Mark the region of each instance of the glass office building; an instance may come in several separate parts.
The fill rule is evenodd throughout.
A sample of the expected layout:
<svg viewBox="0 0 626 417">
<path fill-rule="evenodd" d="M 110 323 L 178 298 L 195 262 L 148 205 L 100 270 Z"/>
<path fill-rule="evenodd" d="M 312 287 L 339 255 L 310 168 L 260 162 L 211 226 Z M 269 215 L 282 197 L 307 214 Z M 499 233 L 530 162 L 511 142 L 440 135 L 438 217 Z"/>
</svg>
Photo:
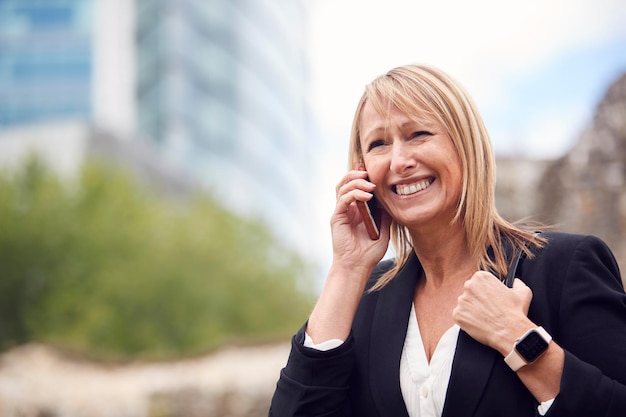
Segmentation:
<svg viewBox="0 0 626 417">
<path fill-rule="evenodd" d="M 92 0 L 1 0 L 0 5 L 0 127 L 11 126 L 64 118 L 76 118 L 88 120 L 91 113 L 91 99 L 90 92 L 92 77 L 91 43 Z"/>
<path fill-rule="evenodd" d="M 266 221 L 279 236 L 306 250 L 310 214 L 307 187 L 312 181 L 310 163 L 314 124 L 307 103 L 306 19 L 304 1 L 300 0 L 0 0 L 0 127 L 72 119 L 123 135 L 129 140 L 143 140 L 154 144 L 166 158 L 199 180 L 228 207 Z"/>
<path fill-rule="evenodd" d="M 305 51 L 305 11 L 302 1 L 286 0 L 136 0 L 137 100 L 137 129 L 156 143 L 175 161 L 189 168 L 228 205 L 246 214 L 258 216 L 269 222 L 278 233 L 299 245 L 306 245 L 307 223 L 310 214 L 307 193 L 307 182 L 315 181 L 310 176 L 311 138 L 314 133 L 307 101 L 307 65 Z"/>
</svg>

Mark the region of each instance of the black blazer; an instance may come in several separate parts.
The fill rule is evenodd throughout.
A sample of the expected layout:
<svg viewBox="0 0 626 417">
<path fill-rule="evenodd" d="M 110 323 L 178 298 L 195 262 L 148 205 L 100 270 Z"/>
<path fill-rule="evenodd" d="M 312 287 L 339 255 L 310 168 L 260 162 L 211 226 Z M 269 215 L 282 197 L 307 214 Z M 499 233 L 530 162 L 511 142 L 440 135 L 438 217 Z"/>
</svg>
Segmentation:
<svg viewBox="0 0 626 417">
<path fill-rule="evenodd" d="M 532 321 L 544 327 L 565 351 L 565 361 L 560 392 L 547 415 L 551 417 L 622 417 L 626 416 L 626 296 L 615 259 L 607 246 L 597 237 L 555 233 L 543 233 L 550 242 L 531 259 L 522 260 L 517 274 L 534 292 L 528 315 Z M 322 352 L 303 347 L 305 325 L 294 337 L 290 355 L 286 366 L 281 372 L 269 413 L 273 417 L 307 416 L 408 417 L 399 384 L 399 367 L 413 295 L 421 267 L 414 254 L 394 279 L 381 291 L 364 294 L 353 324 L 352 334 L 344 344 L 333 350 Z M 498 352 L 477 342 L 461 330 L 459 336 L 442 417 L 527 417 L 537 415 L 537 402 L 506 364 Z M 372 282 L 391 266 L 391 261 L 382 261 L 372 274 Z"/>
</svg>

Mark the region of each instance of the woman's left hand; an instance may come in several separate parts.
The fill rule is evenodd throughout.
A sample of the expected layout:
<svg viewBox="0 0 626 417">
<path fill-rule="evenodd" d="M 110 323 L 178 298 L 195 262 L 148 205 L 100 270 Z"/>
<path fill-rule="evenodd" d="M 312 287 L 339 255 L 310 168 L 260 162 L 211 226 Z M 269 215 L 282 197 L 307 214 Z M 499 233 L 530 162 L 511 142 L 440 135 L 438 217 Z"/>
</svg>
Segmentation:
<svg viewBox="0 0 626 417">
<path fill-rule="evenodd" d="M 535 326 L 527 317 L 528 310 L 532 299 L 532 291 L 520 279 L 515 279 L 513 288 L 509 288 L 491 273 L 484 271 L 477 271 L 470 279 L 465 282 L 463 291 L 458 300 L 457 305 L 453 312 L 453 318 L 458 325 L 474 339 L 499 351 L 504 355 L 508 354 L 517 339 L 527 331 Z"/>
</svg>

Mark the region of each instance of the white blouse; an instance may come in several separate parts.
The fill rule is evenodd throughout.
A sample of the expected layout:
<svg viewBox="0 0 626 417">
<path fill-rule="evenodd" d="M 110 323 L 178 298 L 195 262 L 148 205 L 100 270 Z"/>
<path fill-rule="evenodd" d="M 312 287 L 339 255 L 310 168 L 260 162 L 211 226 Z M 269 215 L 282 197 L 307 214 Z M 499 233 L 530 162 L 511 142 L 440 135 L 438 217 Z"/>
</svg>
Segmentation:
<svg viewBox="0 0 626 417">
<path fill-rule="evenodd" d="M 439 341 L 429 364 L 427 359 L 416 316 L 414 305 L 412 305 L 406 337 L 400 363 L 400 385 L 403 397 L 410 417 L 438 417 L 442 415 L 447 389 L 451 374 L 453 360 L 460 328 L 455 324 L 445 332 Z"/>
<path fill-rule="evenodd" d="M 410 417 L 441 417 L 452 368 L 452 364 L 455 352 L 460 329 L 458 325 L 454 325 L 446 331 L 438 343 L 428 364 L 413 303 L 411 307 L 410 317 L 400 363 L 400 385 L 403 398 Z M 337 339 L 333 339 L 317 344 L 305 333 L 304 346 L 324 351 L 339 347 L 344 341 Z M 539 415 L 543 416 L 548 411 L 554 400 L 554 399 L 539 404 L 538 409 Z"/>
</svg>

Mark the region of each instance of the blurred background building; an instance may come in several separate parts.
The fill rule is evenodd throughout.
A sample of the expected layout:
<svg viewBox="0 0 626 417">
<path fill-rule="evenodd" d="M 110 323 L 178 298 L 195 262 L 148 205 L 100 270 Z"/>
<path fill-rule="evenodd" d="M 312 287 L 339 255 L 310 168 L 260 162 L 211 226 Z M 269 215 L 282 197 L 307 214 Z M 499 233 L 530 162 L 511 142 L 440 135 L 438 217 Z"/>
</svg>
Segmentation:
<svg viewBox="0 0 626 417">
<path fill-rule="evenodd" d="M 311 175 L 311 136 L 315 130 L 308 102 L 308 65 L 304 47 L 306 29 L 305 8 L 302 1 L 154 0 L 3 0 L 0 6 L 0 163 L 15 163 L 19 156 L 34 150 L 63 171 L 72 171 L 90 152 L 117 158 L 126 154 L 141 155 L 136 164 L 126 156 L 128 166 L 147 164 L 162 177 L 175 176 L 168 184 L 189 184 L 209 191 L 235 212 L 264 220 L 283 241 L 303 252 L 307 250 L 310 207 L 305 186 Z M 60 154 L 75 155 L 64 159 Z"/>
<path fill-rule="evenodd" d="M 28 1 L 15 0 L 0 2 L 0 125 L 7 126 L 63 118 L 70 116 L 88 119 L 91 115 L 92 49 L 91 2 L 78 0 L 50 1 Z"/>
</svg>

